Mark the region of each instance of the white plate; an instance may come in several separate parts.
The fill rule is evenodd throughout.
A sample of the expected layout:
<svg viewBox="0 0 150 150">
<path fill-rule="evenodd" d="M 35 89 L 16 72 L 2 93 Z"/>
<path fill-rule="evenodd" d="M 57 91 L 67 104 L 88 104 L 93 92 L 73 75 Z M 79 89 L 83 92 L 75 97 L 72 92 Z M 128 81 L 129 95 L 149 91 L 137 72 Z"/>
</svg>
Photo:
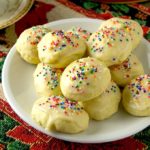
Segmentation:
<svg viewBox="0 0 150 150">
<path fill-rule="evenodd" d="M 134 134 L 140 131 L 150 125 L 150 117 L 135 117 L 131 116 L 125 112 L 120 108 L 119 112 L 109 119 L 104 121 L 90 121 L 89 128 L 84 132 L 77 134 L 66 134 L 55 132 L 48 132 L 38 125 L 31 119 L 30 114 L 31 110 L 34 100 L 36 100 L 36 96 L 33 84 L 33 80 L 32 76 L 35 66 L 29 64 L 22 60 L 16 51 L 15 45 L 9 53 L 5 61 L 3 69 L 2 78 L 2 83 L 5 95 L 9 103 L 15 112 L 25 121 L 33 127 L 42 132 L 57 138 L 69 141 L 84 143 L 98 143 L 112 141 L 124 138 Z M 52 22 L 47 24 L 46 27 L 53 29 L 68 29 L 73 26 L 82 27 L 92 32 L 96 30 L 102 22 L 101 20 L 89 19 L 86 18 L 82 19 L 75 18 L 77 19 L 69 19 Z M 150 73 L 150 45 L 144 38 L 141 43 L 138 47 L 135 52 L 139 58 L 142 62 L 146 73 Z"/>
<path fill-rule="evenodd" d="M 10 25 L 13 24 L 24 16 L 28 11 L 31 7 L 34 1 L 35 0 L 0 0 L 0 29 L 1 29 Z"/>
</svg>

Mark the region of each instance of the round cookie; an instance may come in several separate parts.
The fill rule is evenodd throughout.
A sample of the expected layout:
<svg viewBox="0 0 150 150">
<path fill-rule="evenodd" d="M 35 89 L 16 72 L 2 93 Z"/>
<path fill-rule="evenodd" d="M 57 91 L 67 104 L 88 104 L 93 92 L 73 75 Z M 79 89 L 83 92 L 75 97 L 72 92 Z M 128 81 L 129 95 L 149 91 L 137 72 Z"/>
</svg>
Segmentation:
<svg viewBox="0 0 150 150">
<path fill-rule="evenodd" d="M 97 120 L 102 120 L 106 119 L 110 117 L 118 111 L 118 109 L 119 103 L 121 99 L 121 95 L 120 90 L 116 84 L 117 83 L 111 82 L 105 91 L 99 96 L 93 99 L 88 101 L 82 102 L 83 103 L 83 107 L 88 114 L 89 114 L 90 118 Z"/>
<path fill-rule="evenodd" d="M 49 33 L 44 36 L 38 45 L 38 49 L 40 61 L 45 63 L 49 63 L 52 67 L 57 68 L 64 68 L 69 64 L 75 60 L 81 58 L 84 54 L 86 50 L 86 46 L 84 40 L 78 38 L 77 36 L 68 34 L 66 32 L 66 34 L 62 31 L 55 31 Z"/>
<path fill-rule="evenodd" d="M 108 66 L 114 65 L 115 64 L 119 64 L 123 62 L 130 54 L 132 50 L 132 47 L 131 38 L 129 34 L 123 30 L 119 29 L 117 30 L 113 28 L 102 28 L 102 29 L 96 32 L 91 35 L 88 41 L 88 49 L 89 55 L 98 59 L 103 62 Z"/>
<path fill-rule="evenodd" d="M 144 74 L 144 70 L 142 65 L 138 58 L 133 54 L 131 54 L 124 62 L 118 65 L 111 66 L 110 69 L 112 80 L 116 82 L 118 85 L 123 87 L 127 84 L 133 79 L 140 75 Z"/>
<path fill-rule="evenodd" d="M 106 27 L 111 28 L 109 27 L 113 27 L 117 29 L 122 29 L 129 33 L 131 37 L 132 43 L 132 48 L 135 49 L 137 47 L 141 40 L 143 36 L 143 32 L 142 28 L 139 23 L 133 20 L 128 19 L 124 19 L 115 17 L 103 22 L 100 27 L 99 29 L 105 28 Z"/>
<path fill-rule="evenodd" d="M 34 83 L 36 91 L 39 96 L 46 96 L 57 95 L 61 95 L 60 84 L 60 77 L 62 73 L 62 70 L 58 69 L 52 68 L 49 64 L 39 63 L 36 68 L 33 75 L 34 79 Z"/>
<path fill-rule="evenodd" d="M 88 57 L 87 58 L 83 58 L 75 61 L 66 67 L 61 77 L 60 84 L 61 90 L 64 96 L 70 99 L 78 101 L 86 101 L 94 98 L 98 96 L 106 89 L 109 84 L 111 80 L 111 77 L 109 69 L 102 63 L 98 60 L 94 58 Z"/>
<path fill-rule="evenodd" d="M 123 92 L 123 98 L 122 103 L 126 111 L 132 115 L 137 116 L 150 116 L 150 75 L 146 74 L 140 76 L 135 79 L 132 80 L 125 88 Z"/>
<path fill-rule="evenodd" d="M 78 103 L 78 102 L 71 101 L 62 96 L 52 96 L 50 97 L 43 97 L 39 99 L 34 103 L 31 114 L 33 119 L 34 120 L 39 124 L 49 131 L 57 131 L 67 133 L 77 133 L 82 131 L 88 128 L 89 118 L 89 116 L 88 115 Z"/>
<path fill-rule="evenodd" d="M 86 41 L 88 40 L 91 34 L 92 33 L 88 31 L 84 29 L 83 29 L 80 27 L 72 27 L 71 29 L 66 32 L 70 34 L 73 35 L 71 34 L 78 36 L 80 38 L 81 38 Z"/>
<path fill-rule="evenodd" d="M 27 62 L 33 64 L 38 64 L 40 61 L 38 55 L 37 45 L 40 41 L 43 36 L 50 31 L 49 29 L 45 28 L 42 26 L 34 26 L 34 27 L 27 29 L 21 33 L 21 34 L 18 39 L 16 43 L 16 48 L 22 58 Z"/>
</svg>

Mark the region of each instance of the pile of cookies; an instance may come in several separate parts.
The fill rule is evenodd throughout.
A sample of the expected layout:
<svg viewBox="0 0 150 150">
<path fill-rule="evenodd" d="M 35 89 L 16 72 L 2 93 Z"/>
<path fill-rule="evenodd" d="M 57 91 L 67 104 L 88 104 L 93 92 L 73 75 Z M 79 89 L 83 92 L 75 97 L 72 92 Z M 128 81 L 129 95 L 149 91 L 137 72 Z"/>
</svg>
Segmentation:
<svg viewBox="0 0 150 150">
<path fill-rule="evenodd" d="M 27 62 L 31 64 L 38 64 L 33 75 L 35 90 L 40 98 L 34 102 L 31 114 L 33 119 L 47 130 L 52 131 L 56 131 L 68 133 L 78 133 L 88 128 L 89 118 L 100 121 L 108 118 L 117 112 L 122 96 L 122 103 L 126 111 L 132 115 L 139 116 L 150 116 L 150 75 L 144 74 L 144 70 L 142 65 L 138 58 L 132 53 L 140 42 L 143 36 L 143 32 L 141 27 L 136 21 L 118 18 L 111 18 L 110 20 L 104 21 L 96 32 L 91 33 L 79 27 L 74 27 L 68 31 L 58 30 L 51 30 L 41 26 L 36 26 L 26 30 L 19 37 L 16 44 L 16 48 L 22 58 Z M 125 90 L 121 93 L 120 87 Z"/>
</svg>

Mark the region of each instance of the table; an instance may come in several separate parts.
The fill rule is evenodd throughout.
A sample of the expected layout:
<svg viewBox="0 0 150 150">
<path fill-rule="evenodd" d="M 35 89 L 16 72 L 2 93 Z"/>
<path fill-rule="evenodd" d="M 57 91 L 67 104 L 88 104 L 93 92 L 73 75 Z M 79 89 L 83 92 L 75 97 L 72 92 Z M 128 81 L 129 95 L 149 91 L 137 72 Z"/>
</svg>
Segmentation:
<svg viewBox="0 0 150 150">
<path fill-rule="evenodd" d="M 135 14 L 131 17 L 135 17 L 143 26 L 144 33 L 147 40 L 150 40 L 150 7 L 148 10 L 148 6 L 150 6 L 150 2 L 146 3 L 142 3 L 142 5 L 136 5 L 138 4 L 130 5 L 115 5 L 99 4 L 91 2 L 89 3 L 87 2 L 85 3 L 81 0 L 79 5 L 79 1 L 75 0 L 70 1 L 64 0 L 42 0 L 40 1 L 35 1 L 34 5 L 28 14 L 15 24 L 0 31 L 0 70 L 2 69 L 3 63 L 7 54 L 12 46 L 15 42 L 18 36 L 24 29 L 37 24 L 42 24 L 56 20 L 68 18 L 74 18 L 78 17 L 83 18 L 87 17 L 108 19 L 111 15 L 115 16 L 125 14 L 124 17 L 129 18 L 128 13 L 132 9 Z M 25 123 L 13 112 L 8 104 L 2 100 L 6 100 L 2 90 L 2 86 L 0 83 L 0 112 L 4 111 L 3 112 L 7 115 L 0 113 L 0 146 L 0 150 L 6 148 L 6 147 L 11 150 L 28 149 L 33 149 L 33 150 L 63 149 L 69 150 L 70 149 L 103 149 L 129 149 L 129 147 L 132 149 L 146 149 L 146 148 L 150 149 L 150 127 L 143 131 L 137 134 L 133 137 L 126 138 L 126 139 L 105 144 L 77 144 L 66 142 L 49 137 L 41 133 L 30 127 Z M 2 134 L 2 127 L 4 127 L 5 133 Z M 37 12 L 41 15 L 36 15 L 35 12 Z M 137 9 L 142 9 L 142 11 L 137 11 Z M 147 8 L 143 7 L 144 4 Z M 4 134 L 6 139 L 3 138 Z M 109 12 L 111 8 L 111 13 Z"/>
</svg>

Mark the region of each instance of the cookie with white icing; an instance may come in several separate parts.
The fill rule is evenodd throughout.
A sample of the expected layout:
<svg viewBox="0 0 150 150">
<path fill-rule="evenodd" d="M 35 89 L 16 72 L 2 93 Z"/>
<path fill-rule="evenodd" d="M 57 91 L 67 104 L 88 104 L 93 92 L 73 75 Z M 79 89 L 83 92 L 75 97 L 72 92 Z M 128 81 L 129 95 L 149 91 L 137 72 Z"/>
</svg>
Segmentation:
<svg viewBox="0 0 150 150">
<path fill-rule="evenodd" d="M 21 33 L 21 34 L 18 39 L 16 43 L 16 48 L 22 58 L 27 62 L 33 64 L 38 64 L 40 61 L 38 55 L 37 45 L 40 41 L 44 35 L 50 31 L 49 29 L 45 28 L 42 26 L 34 26 L 34 27 L 27 29 Z"/>
<path fill-rule="evenodd" d="M 145 75 L 138 76 L 137 78 L 132 80 L 125 88 L 123 92 L 123 98 L 122 103 L 124 107 L 125 110 L 132 115 L 137 116 L 150 116 L 150 76 L 149 74 L 145 74 Z"/>
<path fill-rule="evenodd" d="M 110 28 L 111 27 L 118 29 L 122 29 L 129 33 L 131 37 L 133 50 L 138 46 L 143 36 L 143 32 L 142 28 L 138 22 L 133 20 L 120 18 L 115 17 L 115 18 L 108 19 L 108 20 L 103 22 L 100 27 L 99 29 L 105 28 L 106 27 Z"/>
<path fill-rule="evenodd" d="M 33 75 L 34 79 L 34 83 L 35 89 L 38 95 L 41 96 L 46 96 L 57 95 L 61 95 L 60 84 L 60 77 L 62 73 L 62 70 L 54 68 L 52 68 L 49 64 L 39 63 L 36 68 Z"/>
<path fill-rule="evenodd" d="M 69 64 L 75 60 L 81 58 L 84 54 L 86 50 L 86 46 L 84 40 L 80 39 L 77 36 L 68 34 L 63 32 L 64 31 L 58 30 L 60 31 L 54 31 L 49 33 L 44 36 L 38 45 L 39 58 L 41 62 L 45 63 L 49 63 L 52 67 L 57 68 L 64 68 Z"/>
<path fill-rule="evenodd" d="M 50 131 L 55 131 L 67 133 L 77 133 L 83 131 L 88 128 L 89 118 L 88 114 L 84 111 L 82 107 L 77 103 L 79 102 L 71 101 L 62 96 L 52 96 L 50 97 L 43 97 L 35 101 L 33 106 L 31 114 L 34 121 L 36 122 L 47 130 Z"/>
<path fill-rule="evenodd" d="M 86 101 L 94 98 L 100 95 L 106 89 L 109 84 L 111 80 L 111 77 L 109 69 L 102 63 L 98 60 L 94 58 L 88 57 L 87 58 L 83 58 L 75 61 L 66 67 L 66 68 L 62 74 L 60 82 L 61 90 L 64 96 L 73 100 L 80 101 Z"/>
<path fill-rule="evenodd" d="M 123 87 L 127 84 L 133 79 L 140 75 L 144 74 L 144 70 L 142 65 L 139 59 L 133 54 L 131 54 L 123 63 L 116 65 L 110 67 L 111 76 L 113 81 L 115 81 L 118 85 Z"/>
<path fill-rule="evenodd" d="M 122 63 L 130 54 L 132 50 L 132 44 L 130 35 L 128 33 L 121 29 L 114 29 L 113 27 L 109 28 L 105 27 L 107 28 L 103 28 L 98 31 L 93 33 L 90 37 L 88 41 L 88 51 L 90 56 L 98 59 L 103 62 L 108 66 L 112 66 L 113 65 Z"/>
<path fill-rule="evenodd" d="M 109 118 L 118 111 L 119 103 L 121 99 L 121 95 L 120 90 L 116 84 L 116 83 L 112 81 L 104 92 L 99 96 L 93 99 L 88 101 L 82 102 L 83 103 L 83 107 L 88 113 L 90 117 L 91 118 L 95 120 L 103 120 Z"/>
</svg>

